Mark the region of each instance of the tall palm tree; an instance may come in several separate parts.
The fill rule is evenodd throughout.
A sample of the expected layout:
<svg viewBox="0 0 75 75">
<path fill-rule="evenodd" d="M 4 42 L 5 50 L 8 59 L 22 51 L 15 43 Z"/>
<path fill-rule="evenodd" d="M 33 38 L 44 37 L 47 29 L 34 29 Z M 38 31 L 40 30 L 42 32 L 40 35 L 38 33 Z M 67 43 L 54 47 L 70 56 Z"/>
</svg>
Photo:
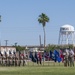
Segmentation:
<svg viewBox="0 0 75 75">
<path fill-rule="evenodd" d="M 46 14 L 42 13 L 43 14 L 39 15 L 38 22 L 42 24 L 43 28 L 44 36 L 44 48 L 46 45 L 46 35 L 45 30 L 46 22 L 49 22 L 49 18 Z"/>
</svg>

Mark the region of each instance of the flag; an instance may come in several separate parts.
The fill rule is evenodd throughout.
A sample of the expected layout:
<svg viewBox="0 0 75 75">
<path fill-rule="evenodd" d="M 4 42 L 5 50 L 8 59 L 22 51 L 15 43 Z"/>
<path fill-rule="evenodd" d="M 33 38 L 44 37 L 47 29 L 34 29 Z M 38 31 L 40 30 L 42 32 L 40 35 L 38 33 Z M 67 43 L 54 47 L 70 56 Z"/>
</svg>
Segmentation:
<svg viewBox="0 0 75 75">
<path fill-rule="evenodd" d="M 37 54 L 35 51 L 35 58 L 38 59 Z"/>
<path fill-rule="evenodd" d="M 50 49 L 49 56 L 52 60 L 56 59 L 54 58 L 54 54 Z"/>
<path fill-rule="evenodd" d="M 61 57 L 57 57 L 57 61 L 60 62 L 62 61 Z"/>
<path fill-rule="evenodd" d="M 36 62 L 36 60 L 31 51 L 29 56 L 33 62 Z"/>
<path fill-rule="evenodd" d="M 38 52 L 38 57 L 41 65 L 42 57 L 42 56 L 40 52 Z"/>
<path fill-rule="evenodd" d="M 52 58 L 52 53 L 54 52 L 50 51 L 49 57 Z"/>
<path fill-rule="evenodd" d="M 62 50 L 59 51 L 60 56 L 62 63 L 64 60 L 64 56 Z"/>
<path fill-rule="evenodd" d="M 1 55 L 1 50 L 0 53 Z"/>
<path fill-rule="evenodd" d="M 59 52 L 56 50 L 54 50 L 54 51 L 55 63 L 56 61 L 60 62 L 61 60 L 61 58 Z"/>
<path fill-rule="evenodd" d="M 29 58 L 32 58 L 32 52 L 29 53 Z"/>
<path fill-rule="evenodd" d="M 46 59 L 47 61 L 49 57 L 49 52 L 44 51 L 44 56 Z"/>
<path fill-rule="evenodd" d="M 11 51 L 9 51 L 9 54 L 11 54 Z"/>
<path fill-rule="evenodd" d="M 35 52 L 35 58 L 38 65 L 38 59 L 37 52 Z"/>
</svg>

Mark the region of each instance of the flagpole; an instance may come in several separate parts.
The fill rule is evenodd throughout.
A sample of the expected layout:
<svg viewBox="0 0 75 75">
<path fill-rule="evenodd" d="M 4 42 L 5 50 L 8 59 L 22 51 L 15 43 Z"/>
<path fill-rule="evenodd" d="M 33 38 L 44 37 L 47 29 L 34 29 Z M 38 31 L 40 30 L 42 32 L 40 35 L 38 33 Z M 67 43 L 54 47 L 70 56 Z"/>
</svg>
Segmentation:
<svg viewBox="0 0 75 75">
<path fill-rule="evenodd" d="M 0 34 L 0 53 L 1 51 L 1 32 Z"/>
<path fill-rule="evenodd" d="M 0 56 L 2 54 L 1 51 L 1 32 L 0 35 Z M 1 63 L 1 61 L 3 60 L 0 60 L 0 65 Z M 0 57 L 2 58 L 2 56 Z"/>
<path fill-rule="evenodd" d="M 1 54 L 1 32 L 0 34 L 0 56 Z M 0 59 L 0 63 L 1 65 L 1 61 Z"/>
<path fill-rule="evenodd" d="M 1 31 L 0 33 L 0 52 L 1 50 Z M 1 14 L 0 16 L 0 23 L 1 21 Z"/>
</svg>

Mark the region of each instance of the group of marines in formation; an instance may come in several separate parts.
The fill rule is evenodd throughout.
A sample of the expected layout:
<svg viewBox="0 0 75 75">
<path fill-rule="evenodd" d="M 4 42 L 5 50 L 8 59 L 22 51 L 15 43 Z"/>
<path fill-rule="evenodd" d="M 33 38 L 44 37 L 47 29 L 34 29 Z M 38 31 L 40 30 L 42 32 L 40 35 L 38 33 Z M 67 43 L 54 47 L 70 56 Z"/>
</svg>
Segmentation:
<svg viewBox="0 0 75 75">
<path fill-rule="evenodd" d="M 13 54 L 9 53 L 9 57 L 6 53 L 4 55 L 0 53 L 0 65 L 9 66 L 18 66 L 23 65 L 23 66 L 27 64 L 28 56 L 27 57 L 24 53 L 18 52 L 16 53 L 15 51 Z M 63 51 L 64 59 L 64 66 L 70 66 L 70 67 L 74 66 L 74 57 L 75 55 L 73 50 L 71 49 L 65 49 L 64 53 Z"/>
<path fill-rule="evenodd" d="M 27 57 L 23 56 L 25 55 L 20 52 L 14 52 L 12 55 L 10 52 L 8 56 L 7 53 L 3 54 L 0 53 L 0 65 L 3 66 L 18 66 L 23 65 L 24 67 L 26 58 Z"/>
</svg>

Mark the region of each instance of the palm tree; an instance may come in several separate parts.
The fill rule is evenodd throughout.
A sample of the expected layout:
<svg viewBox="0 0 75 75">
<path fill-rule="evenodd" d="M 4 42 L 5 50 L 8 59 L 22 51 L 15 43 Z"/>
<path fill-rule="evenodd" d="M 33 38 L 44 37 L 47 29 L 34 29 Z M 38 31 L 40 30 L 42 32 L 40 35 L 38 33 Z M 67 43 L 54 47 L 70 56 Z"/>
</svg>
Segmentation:
<svg viewBox="0 0 75 75">
<path fill-rule="evenodd" d="M 38 22 L 42 24 L 43 28 L 44 36 L 44 48 L 46 45 L 46 35 L 45 30 L 46 22 L 49 22 L 49 18 L 50 17 L 46 16 L 46 14 L 42 13 L 43 14 L 39 15 Z"/>
</svg>

